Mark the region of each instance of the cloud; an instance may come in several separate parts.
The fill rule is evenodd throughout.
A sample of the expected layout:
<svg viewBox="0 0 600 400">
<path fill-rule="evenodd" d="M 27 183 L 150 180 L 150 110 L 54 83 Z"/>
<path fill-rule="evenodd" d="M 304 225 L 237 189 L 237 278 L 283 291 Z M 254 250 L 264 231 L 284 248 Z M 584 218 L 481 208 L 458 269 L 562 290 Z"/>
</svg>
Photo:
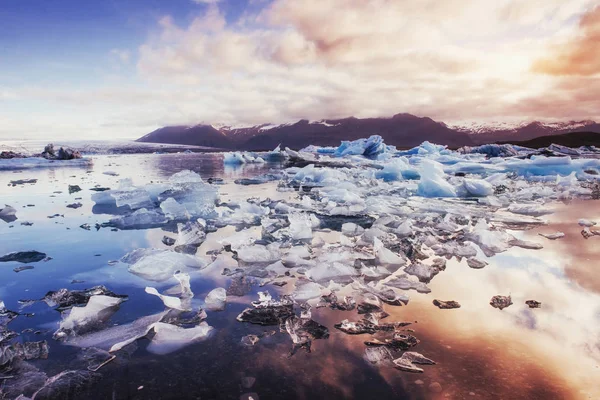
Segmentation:
<svg viewBox="0 0 600 400">
<path fill-rule="evenodd" d="M 131 54 L 129 50 L 115 49 L 110 49 L 110 54 L 124 64 L 128 64 L 130 62 Z"/>
<path fill-rule="evenodd" d="M 580 20 L 576 34 L 563 43 L 553 46 L 550 55 L 535 61 L 532 67 L 533 71 L 540 73 L 552 75 L 566 75 L 587 76 L 600 74 L 600 5 L 585 14 Z"/>
<path fill-rule="evenodd" d="M 599 86 L 592 75 L 555 75 L 532 70 L 533 61 L 548 58 L 547 49 L 558 43 L 573 44 L 591 35 L 591 7 L 598 0 L 547 0 L 482 2 L 478 0 L 372 0 L 275 0 L 255 1 L 234 20 L 216 3 L 198 9 L 195 17 L 180 22 L 167 15 L 159 19 L 144 42 L 135 49 L 114 49 L 110 55 L 116 60 L 136 67 L 131 77 L 131 68 L 115 68 L 110 72 L 123 75 L 116 79 L 97 82 L 91 87 L 2 87 L 0 101 L 38 104 L 49 120 L 65 121 L 86 115 L 86 127 L 95 121 L 98 129 L 110 126 L 112 135 L 119 131 L 142 131 L 152 125 L 211 123 L 238 125 L 290 122 L 302 118 L 310 119 L 389 116 L 402 111 L 427 116 L 449 123 L 474 120 L 478 122 L 547 119 L 600 118 L 599 102 L 586 88 Z M 24 127 L 31 117 L 23 116 Z"/>
<path fill-rule="evenodd" d="M 194 3 L 199 4 L 214 4 L 219 2 L 222 0 L 190 0 Z"/>
</svg>

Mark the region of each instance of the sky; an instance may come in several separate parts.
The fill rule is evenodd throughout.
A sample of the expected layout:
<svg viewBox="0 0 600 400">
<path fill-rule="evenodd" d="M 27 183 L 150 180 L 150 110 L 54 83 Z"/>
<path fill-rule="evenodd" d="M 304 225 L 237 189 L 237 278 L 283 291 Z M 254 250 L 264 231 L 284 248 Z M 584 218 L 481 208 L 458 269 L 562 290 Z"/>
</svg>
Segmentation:
<svg viewBox="0 0 600 400">
<path fill-rule="evenodd" d="M 98 1 L 62 0 L 0 0 L 0 141 L 22 139 L 91 139 L 136 138 L 164 125 L 194 125 L 200 123 L 237 126 L 349 117 L 380 117 L 405 112 L 453 124 L 483 124 L 600 119 L 600 0 L 257 0 L 106 0 Z"/>
</svg>

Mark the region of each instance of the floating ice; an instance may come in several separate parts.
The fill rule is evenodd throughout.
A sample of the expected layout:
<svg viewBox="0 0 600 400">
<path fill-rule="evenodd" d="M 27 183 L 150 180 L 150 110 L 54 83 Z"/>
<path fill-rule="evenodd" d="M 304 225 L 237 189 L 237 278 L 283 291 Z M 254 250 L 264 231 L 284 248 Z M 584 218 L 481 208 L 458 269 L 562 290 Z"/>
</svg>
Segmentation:
<svg viewBox="0 0 600 400">
<path fill-rule="evenodd" d="M 424 370 L 414 365 L 416 364 L 421 364 L 432 365 L 437 364 L 432 360 L 425 357 L 422 354 L 414 352 L 404 352 L 401 357 L 393 361 L 395 367 L 403 371 L 417 373 L 422 373 Z"/>
<path fill-rule="evenodd" d="M 234 165 L 236 164 L 257 163 L 264 163 L 265 161 L 264 159 L 258 156 L 253 155 L 247 152 L 231 152 L 224 154 L 223 159 L 224 164 L 230 164 Z"/>
<path fill-rule="evenodd" d="M 157 322 L 152 325 L 155 334 L 147 348 L 148 351 L 155 354 L 162 355 L 176 351 L 190 344 L 207 339 L 215 329 L 205 322 L 201 322 L 197 327 L 185 328 L 161 322 Z"/>
<path fill-rule="evenodd" d="M 590 220 L 584 219 L 579 219 L 578 223 L 580 226 L 587 227 L 591 227 L 596 225 L 596 222 Z"/>
<path fill-rule="evenodd" d="M 207 263 L 202 259 L 190 255 L 177 253 L 172 251 L 164 250 L 166 251 L 157 251 L 141 257 L 134 262 L 129 268 L 129 272 L 148 280 L 152 281 L 161 282 L 171 278 L 176 271 L 186 271 L 192 269 L 200 269 L 206 267 Z"/>
<path fill-rule="evenodd" d="M 310 215 L 302 213 L 292 213 L 288 215 L 288 219 L 290 223 L 289 229 L 291 238 L 297 240 L 310 240 L 312 237 L 312 223 Z"/>
<path fill-rule="evenodd" d="M 9 205 L 5 205 L 5 207 L 4 208 L 0 208 L 0 219 L 8 223 L 15 221 L 17 219 L 16 214 L 17 210 L 13 207 Z"/>
<path fill-rule="evenodd" d="M 121 298 L 102 295 L 94 295 L 89 298 L 88 303 L 83 307 L 73 307 L 65 318 L 61 321 L 59 329 L 55 334 L 55 338 L 61 338 L 66 335 L 79 334 L 84 333 L 99 324 L 105 321 L 113 315 L 118 305 L 122 303 L 125 299 Z"/>
<path fill-rule="evenodd" d="M 181 299 L 173 296 L 169 296 L 160 294 L 156 288 L 152 287 L 146 287 L 145 290 L 146 293 L 156 296 L 161 299 L 165 306 L 169 308 L 179 310 L 186 311 L 191 309 L 184 306 Z"/>
<path fill-rule="evenodd" d="M 386 151 L 388 147 L 384 144 L 382 136 L 374 135 L 366 139 L 360 139 L 353 141 L 342 141 L 342 144 L 337 148 L 333 154 L 337 157 L 342 157 L 352 155 L 362 155 L 366 157 L 374 157 Z"/>
<path fill-rule="evenodd" d="M 557 232 L 548 234 L 543 233 L 539 233 L 539 235 L 546 238 L 550 240 L 554 240 L 559 239 L 564 237 L 566 235 L 562 232 Z"/>
<path fill-rule="evenodd" d="M 456 192 L 453 186 L 445 180 L 445 174 L 442 165 L 435 161 L 427 159 L 422 159 L 420 166 L 420 174 L 421 178 L 418 185 L 417 194 L 424 197 L 456 197 Z"/>
<path fill-rule="evenodd" d="M 224 288 L 216 288 L 208 293 L 205 299 L 205 306 L 208 310 L 215 311 L 221 311 L 225 309 L 227 293 Z"/>
<path fill-rule="evenodd" d="M 0 159 L 0 170 L 17 170 L 41 168 L 69 167 L 74 168 L 85 168 L 91 166 L 93 163 L 91 159 L 85 158 L 66 160 L 50 160 L 39 157 L 27 157 L 24 158 Z"/>
<path fill-rule="evenodd" d="M 66 344 L 82 348 L 95 347 L 112 352 L 117 351 L 141 338 L 146 336 L 152 328 L 153 324 L 163 319 L 167 311 L 140 318 L 130 323 L 116 326 L 96 332 L 85 335 L 72 337 L 67 339 Z"/>
</svg>

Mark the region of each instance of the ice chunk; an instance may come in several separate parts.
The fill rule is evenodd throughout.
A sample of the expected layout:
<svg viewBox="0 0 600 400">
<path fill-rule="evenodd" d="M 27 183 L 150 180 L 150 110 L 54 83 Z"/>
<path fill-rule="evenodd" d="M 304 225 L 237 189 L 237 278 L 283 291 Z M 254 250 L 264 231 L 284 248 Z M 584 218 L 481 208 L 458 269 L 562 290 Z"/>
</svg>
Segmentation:
<svg viewBox="0 0 600 400">
<path fill-rule="evenodd" d="M 66 344 L 82 348 L 95 347 L 113 352 L 117 351 L 143 337 L 146 336 L 151 329 L 153 324 L 162 320 L 168 311 L 165 311 L 154 315 L 146 316 L 127 324 L 114 326 L 103 330 L 85 335 L 72 337 L 67 339 Z"/>
<path fill-rule="evenodd" d="M 584 219 L 579 219 L 578 223 L 580 226 L 587 227 L 591 227 L 596 225 L 596 222 L 590 220 Z"/>
<path fill-rule="evenodd" d="M 147 348 L 148 351 L 155 354 L 162 355 L 176 351 L 190 344 L 209 338 L 215 329 L 203 321 L 197 326 L 190 328 L 184 328 L 174 325 L 158 322 L 152 325 L 155 334 Z"/>
<path fill-rule="evenodd" d="M 68 315 L 61 321 L 59 329 L 54 336 L 56 338 L 63 338 L 67 335 L 80 334 L 92 329 L 97 325 L 102 323 L 112 316 L 117 309 L 118 305 L 122 303 L 125 299 L 121 298 L 102 295 L 94 295 L 89 298 L 88 303 L 83 307 L 73 307 Z"/>
<path fill-rule="evenodd" d="M 16 214 L 16 209 L 9 205 L 5 205 L 5 207 L 4 208 L 0 208 L 0 219 L 8 223 L 13 222 L 17 219 Z"/>
<path fill-rule="evenodd" d="M 427 285 L 419 281 L 410 280 L 407 275 L 401 275 L 384 283 L 388 286 L 395 287 L 400 289 L 405 290 L 413 289 L 420 293 L 430 293 L 431 291 Z"/>
<path fill-rule="evenodd" d="M 201 225 L 197 222 L 189 221 L 191 222 L 181 223 L 177 224 L 178 230 L 178 237 L 175 244 L 175 251 L 190 254 L 195 254 L 197 249 L 206 239 L 206 235 Z"/>
<path fill-rule="evenodd" d="M 276 261 L 281 258 L 280 252 L 276 246 L 250 245 L 252 246 L 244 246 L 240 247 L 237 251 L 239 260 L 248 263 L 271 263 Z"/>
<path fill-rule="evenodd" d="M 421 178 L 419 182 L 417 193 L 419 196 L 428 197 L 456 197 L 456 192 L 453 186 L 445 180 L 445 174 L 442 165 L 434 160 L 424 159 L 421 162 L 419 171 Z"/>
<path fill-rule="evenodd" d="M 380 264 L 390 266 L 402 266 L 406 264 L 407 260 L 388 249 L 384 247 L 383 243 L 379 239 L 375 237 L 374 242 L 373 249 L 377 257 L 377 260 Z"/>
<path fill-rule="evenodd" d="M 208 293 L 205 299 L 205 306 L 208 310 L 215 311 L 221 311 L 225 309 L 227 293 L 224 288 L 216 288 Z"/>
<path fill-rule="evenodd" d="M 230 152 L 223 155 L 223 160 L 224 164 L 234 165 L 238 164 L 255 163 L 264 163 L 265 161 L 264 159 L 258 156 L 255 156 L 250 153 L 246 152 Z"/>
<path fill-rule="evenodd" d="M 410 352 L 406 351 L 408 352 L 403 353 L 401 357 L 393 361 L 395 367 L 403 371 L 417 373 L 422 373 L 423 369 L 419 368 L 414 364 L 421 364 L 432 365 L 436 364 L 434 361 L 423 356 L 422 354 L 414 352 Z"/>
<path fill-rule="evenodd" d="M 309 215 L 304 213 L 292 213 L 288 215 L 288 219 L 290 223 L 289 229 L 291 238 L 297 240 L 308 240 L 312 239 L 312 223 L 311 219 Z"/>
<path fill-rule="evenodd" d="M 307 272 L 308 277 L 317 282 L 327 282 L 332 279 L 336 282 L 352 282 L 351 277 L 360 275 L 359 271 L 352 266 L 344 263 L 335 262 L 333 263 L 319 263 Z"/>
<path fill-rule="evenodd" d="M 354 237 L 362 235 L 364 233 L 365 229 L 360 226 L 356 224 L 352 223 L 348 222 L 350 223 L 344 223 L 341 228 L 342 233 L 346 236 L 350 237 Z"/>
<path fill-rule="evenodd" d="M 197 173 L 190 170 L 183 170 L 174 174 L 169 178 L 169 182 L 175 184 L 198 183 L 203 183 L 201 176 Z"/>
<path fill-rule="evenodd" d="M 547 234 L 545 233 L 539 233 L 539 235 L 548 239 L 553 240 L 559 239 L 564 237 L 566 235 L 562 232 L 556 232 L 554 233 Z"/>
<path fill-rule="evenodd" d="M 303 302 L 312 299 L 321 297 L 323 287 L 315 282 L 310 282 L 302 283 L 296 282 L 296 290 L 294 291 L 293 298 L 297 301 Z"/>
<path fill-rule="evenodd" d="M 159 297 L 163 302 L 165 306 L 169 308 L 174 309 L 185 311 L 188 311 L 192 308 L 186 307 L 182 304 L 181 299 L 173 296 L 169 296 L 160 294 L 156 288 L 152 287 L 146 287 L 145 290 L 146 293 Z"/>
<path fill-rule="evenodd" d="M 138 276 L 151 281 L 161 282 L 171 278 L 176 271 L 185 271 L 191 269 L 200 269 L 206 267 L 207 263 L 203 259 L 184 254 L 166 250 L 166 251 L 153 252 L 149 255 L 139 258 L 134 264 L 130 266 L 128 271 Z"/>
<path fill-rule="evenodd" d="M 63 288 L 56 291 L 49 291 L 42 299 L 49 307 L 54 307 L 59 311 L 64 311 L 74 306 L 87 304 L 91 297 L 99 295 L 117 298 L 128 298 L 124 295 L 118 295 L 109 290 L 104 286 L 99 285 L 85 290 L 70 290 Z"/>
<path fill-rule="evenodd" d="M 175 200 L 173 198 L 169 197 L 160 204 L 160 207 L 165 216 L 166 216 L 170 219 L 175 220 L 186 220 L 190 218 L 190 215 L 186 208 L 181 204 L 180 204 Z"/>
<path fill-rule="evenodd" d="M 439 266 L 433 265 L 427 265 L 419 263 L 414 263 L 405 268 L 405 273 L 416 276 L 420 282 L 428 283 L 441 271 L 445 270 L 445 265 L 443 268 Z"/>
<path fill-rule="evenodd" d="M 511 240 L 514 240 L 514 237 L 506 232 L 499 230 L 489 230 L 486 222 L 482 219 L 477 223 L 472 232 L 465 235 L 466 238 L 479 245 L 479 246 L 483 251 L 486 256 L 490 257 L 496 253 L 504 252 L 511 246 L 510 244 Z"/>
<path fill-rule="evenodd" d="M 377 135 L 373 135 L 367 139 L 362 138 L 354 141 L 342 141 L 341 145 L 335 150 L 334 155 L 337 157 L 342 157 L 350 155 L 362 155 L 366 157 L 374 157 L 386 151 L 387 147 L 383 142 L 383 138 Z"/>
<path fill-rule="evenodd" d="M 483 197 L 488 196 L 493 194 L 494 190 L 492 185 L 486 181 L 482 179 L 464 179 L 463 184 L 464 188 L 468 194 L 468 195 L 478 197 Z"/>
<path fill-rule="evenodd" d="M 393 356 L 388 348 L 381 346 L 377 347 L 366 347 L 364 357 L 366 361 L 372 364 L 379 366 L 387 366 L 392 365 Z"/>
<path fill-rule="evenodd" d="M 513 213 L 518 214 L 534 216 L 541 216 L 554 213 L 553 211 L 546 208 L 539 204 L 511 204 L 508 208 L 509 211 Z"/>
<path fill-rule="evenodd" d="M 66 160 L 50 160 L 39 157 L 27 157 L 24 158 L 0 159 L 0 170 L 17 170 L 41 168 L 72 167 L 70 168 L 83 168 L 90 167 L 93 163 L 91 159 L 85 158 Z"/>
<path fill-rule="evenodd" d="M 111 219 L 109 223 L 111 225 L 121 229 L 141 229 L 154 226 L 159 226 L 164 224 L 168 221 L 164 214 L 154 210 L 148 210 L 144 208 L 141 208 L 130 214 Z"/>
<path fill-rule="evenodd" d="M 469 267 L 476 269 L 481 269 L 488 265 L 489 264 L 485 261 L 473 257 L 467 259 L 467 263 Z"/>
</svg>

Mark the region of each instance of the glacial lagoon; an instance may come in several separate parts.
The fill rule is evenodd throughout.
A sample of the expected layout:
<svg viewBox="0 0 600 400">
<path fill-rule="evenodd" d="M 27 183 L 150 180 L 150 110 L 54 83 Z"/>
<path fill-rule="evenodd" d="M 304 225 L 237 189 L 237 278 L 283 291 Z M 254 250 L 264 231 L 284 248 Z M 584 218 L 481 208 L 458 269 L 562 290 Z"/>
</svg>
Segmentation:
<svg viewBox="0 0 600 400">
<path fill-rule="evenodd" d="M 524 149 L 511 149 L 512 154 L 460 153 L 429 144 L 400 153 L 374 143 L 377 154 L 365 157 L 361 152 L 331 149 L 284 153 L 277 161 L 260 162 L 240 156 L 204 153 L 88 155 L 85 165 L 0 170 L 0 207 L 15 209 L 0 224 L 0 257 L 15 252 L 37 251 L 44 256 L 0 263 L 1 326 L 0 393 L 4 398 L 143 399 L 251 399 L 376 398 L 387 399 L 594 399 L 600 397 L 600 277 L 596 263 L 600 248 L 593 221 L 600 221 L 596 179 L 599 164 L 595 154 L 529 154 Z M 494 296 L 510 297 L 510 305 L 501 310 L 489 304 Z M 461 308 L 440 309 L 433 300 L 456 301 Z M 44 351 L 22 351 L 25 343 L 38 343 Z M 405 361 L 416 352 L 424 363 Z M 540 308 L 529 308 L 527 300 L 540 301 Z"/>
</svg>

